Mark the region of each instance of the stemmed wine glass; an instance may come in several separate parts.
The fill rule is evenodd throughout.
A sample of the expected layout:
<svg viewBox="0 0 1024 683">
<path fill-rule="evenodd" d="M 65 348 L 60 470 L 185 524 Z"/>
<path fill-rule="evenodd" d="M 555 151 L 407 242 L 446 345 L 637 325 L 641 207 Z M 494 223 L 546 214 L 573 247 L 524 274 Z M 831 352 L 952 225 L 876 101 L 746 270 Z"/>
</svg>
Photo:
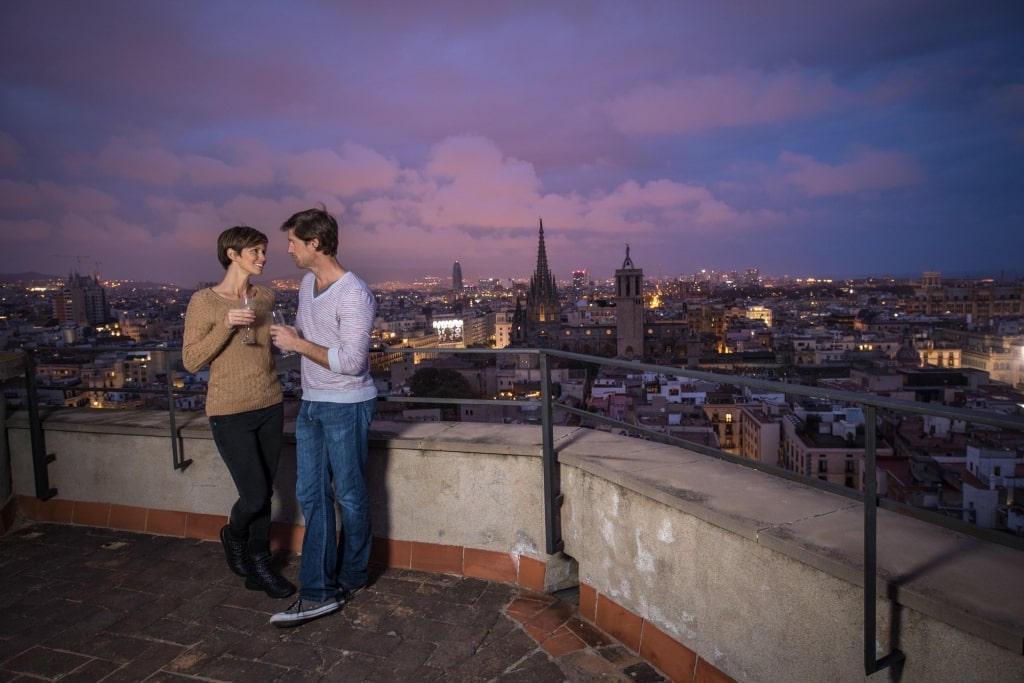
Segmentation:
<svg viewBox="0 0 1024 683">
<path fill-rule="evenodd" d="M 247 290 L 242 296 L 242 307 L 248 310 L 255 310 L 255 304 L 253 296 Z M 256 340 L 252 335 L 252 330 L 251 325 L 246 325 L 243 337 L 241 339 L 242 344 L 255 344 Z"/>
<path fill-rule="evenodd" d="M 272 319 L 274 324 L 282 326 L 287 325 L 284 314 L 280 309 L 276 309 L 272 311 Z M 294 351 L 279 349 L 280 357 L 287 357 L 295 354 Z"/>
</svg>

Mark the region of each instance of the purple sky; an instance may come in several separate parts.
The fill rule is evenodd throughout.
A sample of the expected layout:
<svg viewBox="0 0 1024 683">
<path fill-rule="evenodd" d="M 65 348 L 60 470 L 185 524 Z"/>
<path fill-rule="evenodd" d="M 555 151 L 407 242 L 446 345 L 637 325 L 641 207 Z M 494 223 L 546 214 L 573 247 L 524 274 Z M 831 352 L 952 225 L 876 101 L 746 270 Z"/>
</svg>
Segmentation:
<svg viewBox="0 0 1024 683">
<path fill-rule="evenodd" d="M 1019 1 L 865 0 L 837 3 L 808 0 L 725 0 L 714 2 L 593 0 L 280 2 L 34 1 L 0 3 L 0 273 L 94 271 L 106 278 L 150 279 L 188 286 L 223 275 L 214 253 L 217 234 L 233 224 L 251 224 L 270 236 L 268 277 L 296 274 L 279 227 L 288 215 L 322 201 L 342 223 L 340 261 L 372 283 L 449 273 L 459 259 L 466 280 L 530 276 L 536 261 L 538 218 L 543 218 L 550 267 L 561 280 L 580 267 L 603 279 L 621 265 L 628 241 L 633 262 L 651 276 L 759 268 L 766 275 L 846 277 L 940 271 L 947 274 L 1024 276 L 1024 3 Z"/>
</svg>

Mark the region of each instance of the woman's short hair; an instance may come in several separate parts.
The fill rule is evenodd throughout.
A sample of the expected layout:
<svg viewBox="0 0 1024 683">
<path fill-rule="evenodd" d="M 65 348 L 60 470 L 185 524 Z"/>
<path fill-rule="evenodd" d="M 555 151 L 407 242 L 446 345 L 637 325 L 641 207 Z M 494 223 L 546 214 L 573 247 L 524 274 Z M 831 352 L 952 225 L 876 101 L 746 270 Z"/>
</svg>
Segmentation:
<svg viewBox="0 0 1024 683">
<path fill-rule="evenodd" d="M 240 254 L 244 249 L 261 245 L 265 246 L 269 243 L 267 236 L 259 230 L 246 226 L 236 226 L 223 231 L 218 238 L 217 249 L 218 259 L 225 270 L 229 267 L 231 260 L 228 254 L 228 250 L 233 250 Z"/>
</svg>

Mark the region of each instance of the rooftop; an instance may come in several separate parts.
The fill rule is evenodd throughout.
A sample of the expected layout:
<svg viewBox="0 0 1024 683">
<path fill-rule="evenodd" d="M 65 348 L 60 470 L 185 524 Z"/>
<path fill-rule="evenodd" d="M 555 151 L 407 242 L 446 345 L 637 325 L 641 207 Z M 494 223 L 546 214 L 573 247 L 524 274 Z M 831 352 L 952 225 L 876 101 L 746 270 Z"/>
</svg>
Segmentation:
<svg viewBox="0 0 1024 683">
<path fill-rule="evenodd" d="M 652 666 L 590 624 L 580 620 L 572 603 L 513 585 L 469 577 L 392 568 L 377 568 L 370 586 L 338 613 L 295 628 L 279 629 L 268 625 L 269 615 L 288 606 L 290 599 L 278 601 L 244 588 L 243 581 L 226 570 L 220 546 L 214 542 L 90 527 L 35 522 L 18 526 L 0 538 L 0 581 L 6 588 L 0 600 L 0 680 L 123 681 L 434 681 L 666 681 Z M 299 558 L 278 553 L 285 575 L 295 581 Z"/>
</svg>

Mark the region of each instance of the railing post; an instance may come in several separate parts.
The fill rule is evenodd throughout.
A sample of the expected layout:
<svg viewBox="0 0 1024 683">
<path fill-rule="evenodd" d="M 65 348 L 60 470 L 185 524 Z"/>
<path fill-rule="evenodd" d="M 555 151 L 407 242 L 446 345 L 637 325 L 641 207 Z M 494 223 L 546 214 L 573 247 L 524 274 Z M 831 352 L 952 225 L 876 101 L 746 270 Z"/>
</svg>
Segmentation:
<svg viewBox="0 0 1024 683">
<path fill-rule="evenodd" d="M 38 407 L 38 393 L 36 384 L 34 354 L 32 350 L 25 350 L 26 401 L 28 405 L 30 436 L 36 496 L 38 500 L 48 500 L 57 494 L 57 489 L 50 487 L 47 465 L 55 460 L 55 455 L 46 453 L 45 438 Z"/>
<path fill-rule="evenodd" d="M 898 665 L 904 661 L 904 654 L 897 649 L 881 659 L 876 659 L 875 655 L 877 608 L 877 512 L 878 508 L 876 454 L 877 425 L 876 418 L 877 410 L 875 406 L 865 405 L 864 409 L 865 413 L 865 471 L 864 510 L 864 661 L 866 674 L 870 675 L 890 666 Z"/>
<path fill-rule="evenodd" d="M 549 555 L 562 551 L 564 547 L 561 525 L 561 508 L 563 500 L 560 488 L 560 469 L 553 443 L 553 419 L 550 372 L 548 355 L 542 350 L 539 354 L 541 381 L 542 451 L 542 459 L 544 471 L 544 484 L 546 551 Z"/>
<path fill-rule="evenodd" d="M 176 426 L 173 381 L 170 362 L 171 356 L 169 349 L 164 349 L 164 365 L 166 372 L 166 381 L 168 404 L 170 432 L 172 447 L 172 460 L 174 469 L 184 470 L 192 463 L 192 459 L 182 459 L 178 446 L 178 436 Z"/>
</svg>

